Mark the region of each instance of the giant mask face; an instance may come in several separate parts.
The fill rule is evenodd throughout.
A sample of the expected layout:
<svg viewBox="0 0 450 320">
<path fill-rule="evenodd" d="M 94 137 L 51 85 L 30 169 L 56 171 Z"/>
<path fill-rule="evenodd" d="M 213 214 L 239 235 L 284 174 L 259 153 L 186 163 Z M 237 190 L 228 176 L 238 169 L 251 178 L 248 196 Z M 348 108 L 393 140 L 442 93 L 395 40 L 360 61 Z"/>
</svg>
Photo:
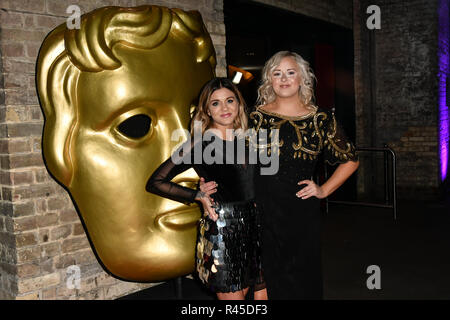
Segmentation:
<svg viewBox="0 0 450 320">
<path fill-rule="evenodd" d="M 194 270 L 196 225 L 201 213 L 196 205 L 187 206 L 146 192 L 145 185 L 152 172 L 166 159 L 180 142 L 170 140 L 173 130 L 187 127 L 190 120 L 190 110 L 202 86 L 214 76 L 215 54 L 211 41 L 198 12 L 190 12 L 154 6 L 143 6 L 134 8 L 107 7 L 98 9 L 82 16 L 80 29 L 68 30 L 65 24 L 58 27 L 47 36 L 39 53 L 37 75 L 38 92 L 45 119 L 43 138 L 43 153 L 48 170 L 70 193 L 79 211 L 96 254 L 109 272 L 122 279 L 140 281 L 158 281 L 189 273 Z M 173 180 L 192 187 L 199 177 L 191 169 Z"/>
</svg>

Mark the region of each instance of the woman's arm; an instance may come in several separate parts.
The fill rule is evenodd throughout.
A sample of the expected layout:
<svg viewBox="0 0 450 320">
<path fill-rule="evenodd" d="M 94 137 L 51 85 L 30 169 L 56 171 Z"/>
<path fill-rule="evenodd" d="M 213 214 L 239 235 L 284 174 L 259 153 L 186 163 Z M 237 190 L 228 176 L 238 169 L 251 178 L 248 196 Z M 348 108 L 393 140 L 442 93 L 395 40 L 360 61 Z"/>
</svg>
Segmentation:
<svg viewBox="0 0 450 320">
<path fill-rule="evenodd" d="M 195 200 L 199 201 L 202 205 L 204 210 L 204 213 L 208 214 L 210 218 L 214 221 L 218 220 L 218 216 L 213 207 L 210 198 L 206 193 L 202 191 L 198 191 L 196 195 Z"/>
<path fill-rule="evenodd" d="M 191 167 L 186 165 L 173 163 L 170 157 L 156 169 L 147 182 L 146 187 L 146 191 L 169 199 L 187 204 L 194 202 L 198 190 L 191 189 L 175 183 L 171 181 L 175 176 L 189 169 Z"/>
<path fill-rule="evenodd" d="M 172 156 L 161 164 L 153 173 L 147 182 L 146 187 L 146 191 L 169 199 L 187 204 L 194 202 L 197 194 L 197 190 L 182 186 L 171 181 L 175 176 L 191 168 L 192 166 L 192 157 L 193 141 L 188 141 L 173 154 L 175 155 L 182 156 L 174 162 L 174 157 Z"/>
<path fill-rule="evenodd" d="M 175 163 L 172 159 L 172 157 L 168 159 L 158 167 L 147 182 L 146 187 L 146 191 L 169 199 L 187 204 L 197 201 L 201 203 L 206 213 L 215 221 L 218 217 L 212 205 L 208 194 L 200 190 L 191 189 L 175 183 L 171 181 L 175 176 L 187 170 L 192 167 L 193 159 L 192 160 L 193 141 L 191 144 L 189 151 L 182 155 L 181 162 Z M 175 151 L 179 154 L 180 150 Z"/>
<path fill-rule="evenodd" d="M 210 195 L 217 192 L 217 188 L 218 184 L 214 181 L 208 181 L 207 183 L 203 177 L 200 177 L 199 187 L 201 191 L 202 191 L 208 196 L 211 202 L 214 202 L 214 200 Z"/>
<path fill-rule="evenodd" d="M 324 144 L 323 155 L 324 153 L 324 160 L 330 164 L 340 163 L 332 175 L 323 185 L 319 186 L 311 180 L 304 180 L 299 182 L 298 185 L 307 184 L 296 195 L 304 200 L 314 196 L 320 199 L 327 197 L 337 189 L 356 171 L 359 165 L 359 162 L 355 147 L 352 142 L 348 139 L 343 129 L 337 121 L 333 112 L 327 110 L 327 118 L 324 126 L 325 130 L 323 134 Z"/>
<path fill-rule="evenodd" d="M 345 163 L 340 164 L 330 178 L 323 184 L 319 187 L 313 180 L 304 180 L 299 182 L 298 185 L 304 184 L 308 184 L 295 195 L 303 199 L 307 199 L 314 196 L 320 199 L 327 197 L 340 187 L 357 169 L 359 165 L 359 160 L 355 161 L 349 161 Z"/>
</svg>

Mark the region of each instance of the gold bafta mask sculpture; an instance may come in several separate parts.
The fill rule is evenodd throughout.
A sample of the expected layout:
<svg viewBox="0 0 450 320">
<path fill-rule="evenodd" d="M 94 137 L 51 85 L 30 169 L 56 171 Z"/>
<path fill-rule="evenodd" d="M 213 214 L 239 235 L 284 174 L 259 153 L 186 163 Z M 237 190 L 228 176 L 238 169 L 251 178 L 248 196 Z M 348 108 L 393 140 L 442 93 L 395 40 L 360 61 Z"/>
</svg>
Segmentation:
<svg viewBox="0 0 450 320">
<path fill-rule="evenodd" d="M 200 214 L 198 206 L 181 204 L 146 192 L 145 185 L 154 170 L 166 159 L 181 141 L 172 141 L 171 136 L 174 129 L 187 128 L 190 120 L 190 111 L 203 85 L 214 76 L 216 61 L 213 45 L 199 13 L 195 11 L 188 12 L 156 6 L 141 6 L 136 8 L 108 7 L 100 8 L 82 16 L 80 29 L 68 29 L 65 24 L 59 26 L 46 37 L 40 50 L 37 65 L 37 83 L 40 102 L 45 115 L 43 139 L 43 153 L 47 168 L 54 178 L 67 188 L 77 206 L 88 235 L 98 257 L 105 268 L 118 278 L 134 281 L 159 281 L 190 273 L 194 270 L 196 227 Z M 199 177 L 191 169 L 173 180 L 193 188 Z"/>
</svg>

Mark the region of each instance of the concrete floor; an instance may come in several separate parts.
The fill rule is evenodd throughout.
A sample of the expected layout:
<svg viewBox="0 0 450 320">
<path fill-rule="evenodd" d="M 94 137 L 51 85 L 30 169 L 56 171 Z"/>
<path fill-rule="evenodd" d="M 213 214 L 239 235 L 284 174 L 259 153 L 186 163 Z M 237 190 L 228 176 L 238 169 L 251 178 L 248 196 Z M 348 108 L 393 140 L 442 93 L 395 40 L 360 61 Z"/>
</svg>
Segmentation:
<svg viewBox="0 0 450 320">
<path fill-rule="evenodd" d="M 324 222 L 323 245 L 324 288 L 325 299 L 368 299 L 372 300 L 389 299 L 450 299 L 450 208 L 442 204 L 419 202 L 399 202 L 397 221 L 392 220 L 392 210 L 337 205 L 331 208 Z M 368 290 L 366 283 L 371 274 L 366 274 L 367 266 L 376 265 L 380 267 L 381 279 L 381 289 Z"/>
<path fill-rule="evenodd" d="M 392 211 L 387 209 L 349 206 L 331 204 L 329 214 L 324 214 L 323 233 L 323 254 L 324 298 L 328 300 L 345 300 L 450 299 L 450 208 L 444 204 L 420 202 L 399 202 L 397 220 L 393 220 Z M 176 299 L 174 281 L 165 283 L 122 298 L 126 300 L 131 299 Z M 183 298 L 191 300 L 211 300 L 215 297 L 207 292 L 198 282 L 191 279 L 183 278 Z M 380 289 L 368 290 L 366 281 L 373 273 L 368 274 L 366 268 L 374 264 L 380 268 Z"/>
</svg>

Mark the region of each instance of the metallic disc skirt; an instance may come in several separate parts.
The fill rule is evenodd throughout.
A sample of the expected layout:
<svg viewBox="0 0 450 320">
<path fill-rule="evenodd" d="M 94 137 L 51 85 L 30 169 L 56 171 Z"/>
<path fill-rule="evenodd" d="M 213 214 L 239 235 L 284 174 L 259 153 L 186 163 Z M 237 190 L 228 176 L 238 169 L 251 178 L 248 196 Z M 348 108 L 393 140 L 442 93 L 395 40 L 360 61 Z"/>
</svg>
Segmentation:
<svg viewBox="0 0 450 320">
<path fill-rule="evenodd" d="M 253 201 L 235 202 L 216 203 L 215 210 L 219 217 L 217 221 L 213 221 L 207 216 L 201 219 L 197 244 L 196 263 L 197 272 L 202 282 L 214 292 L 234 292 L 254 285 L 258 286 L 264 283 L 261 266 L 260 251 L 260 217 Z"/>
</svg>

